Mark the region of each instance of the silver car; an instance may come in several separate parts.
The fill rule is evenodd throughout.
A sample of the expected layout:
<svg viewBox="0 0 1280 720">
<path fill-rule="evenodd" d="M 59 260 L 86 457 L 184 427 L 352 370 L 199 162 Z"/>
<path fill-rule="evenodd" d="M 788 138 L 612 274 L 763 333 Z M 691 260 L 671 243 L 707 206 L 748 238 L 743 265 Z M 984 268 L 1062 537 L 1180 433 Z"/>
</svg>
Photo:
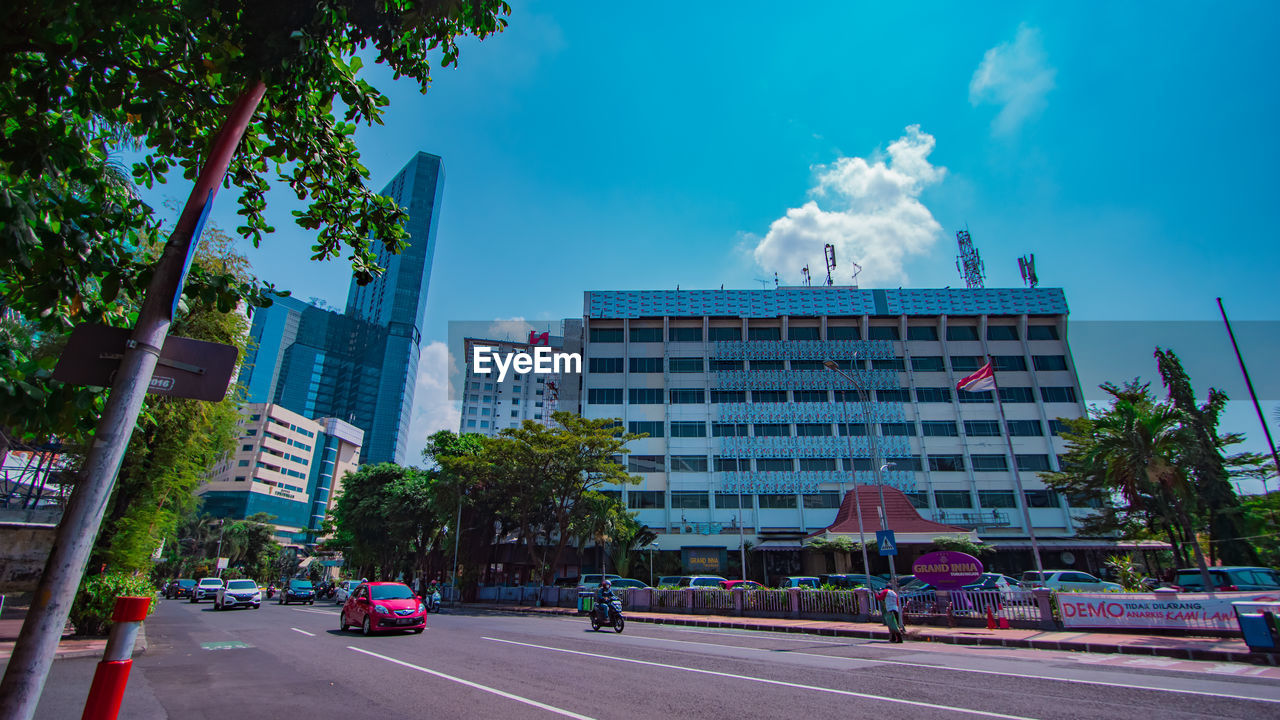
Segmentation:
<svg viewBox="0 0 1280 720">
<path fill-rule="evenodd" d="M 235 579 L 227 582 L 225 587 L 219 589 L 215 598 L 215 610 L 222 610 L 238 607 L 251 607 L 258 610 L 261 605 L 261 592 L 253 579 Z"/>
</svg>

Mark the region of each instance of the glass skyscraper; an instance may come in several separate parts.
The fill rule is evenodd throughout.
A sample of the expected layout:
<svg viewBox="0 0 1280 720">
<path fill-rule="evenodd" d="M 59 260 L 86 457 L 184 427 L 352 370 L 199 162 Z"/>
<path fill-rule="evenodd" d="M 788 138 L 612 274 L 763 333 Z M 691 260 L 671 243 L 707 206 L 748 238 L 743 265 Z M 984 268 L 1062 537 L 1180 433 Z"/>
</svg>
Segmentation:
<svg viewBox="0 0 1280 720">
<path fill-rule="evenodd" d="M 386 252 L 377 241 L 378 263 L 387 270 L 364 287 L 351 282 L 345 313 L 330 311 L 290 298 L 279 299 L 272 307 L 256 310 L 251 331 L 257 347 L 248 352 L 242 377 L 251 403 L 275 403 L 309 418 L 336 417 L 364 431 L 363 461 L 367 463 L 392 462 L 403 464 L 412 407 L 444 176 L 440 157 L 419 151 L 382 191 L 408 212 L 409 245 L 398 256 Z"/>
</svg>

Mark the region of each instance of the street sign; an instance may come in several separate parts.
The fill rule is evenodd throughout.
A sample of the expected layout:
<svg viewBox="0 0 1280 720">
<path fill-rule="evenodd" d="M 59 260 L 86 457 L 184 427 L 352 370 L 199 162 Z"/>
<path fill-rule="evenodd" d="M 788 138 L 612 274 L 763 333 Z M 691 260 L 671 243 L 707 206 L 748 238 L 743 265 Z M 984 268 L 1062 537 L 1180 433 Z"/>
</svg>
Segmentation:
<svg viewBox="0 0 1280 720">
<path fill-rule="evenodd" d="M 234 346 L 168 335 L 162 349 L 150 382 L 148 393 L 216 402 L 223 399 L 235 369 L 238 351 Z M 131 330 L 100 325 L 79 325 L 72 333 L 54 371 L 53 378 L 70 384 L 110 387 L 130 340 Z"/>
<path fill-rule="evenodd" d="M 229 564 L 229 558 L 225 557 L 218 557 L 216 564 L 216 568 L 220 570 L 227 569 Z"/>
<path fill-rule="evenodd" d="M 895 535 L 893 530 L 876 531 L 876 540 L 880 556 L 897 556 L 898 552 Z"/>
</svg>

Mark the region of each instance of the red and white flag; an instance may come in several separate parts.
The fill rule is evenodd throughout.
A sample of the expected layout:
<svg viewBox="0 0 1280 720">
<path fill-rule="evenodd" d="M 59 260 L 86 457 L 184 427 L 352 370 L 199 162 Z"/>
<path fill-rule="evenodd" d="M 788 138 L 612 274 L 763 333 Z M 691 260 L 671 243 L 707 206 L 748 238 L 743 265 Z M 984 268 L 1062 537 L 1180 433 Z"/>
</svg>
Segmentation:
<svg viewBox="0 0 1280 720">
<path fill-rule="evenodd" d="M 974 373 L 960 380 L 957 384 L 957 390 L 972 392 L 981 392 L 991 390 L 996 387 L 994 372 L 991 361 L 989 361 Z"/>
</svg>

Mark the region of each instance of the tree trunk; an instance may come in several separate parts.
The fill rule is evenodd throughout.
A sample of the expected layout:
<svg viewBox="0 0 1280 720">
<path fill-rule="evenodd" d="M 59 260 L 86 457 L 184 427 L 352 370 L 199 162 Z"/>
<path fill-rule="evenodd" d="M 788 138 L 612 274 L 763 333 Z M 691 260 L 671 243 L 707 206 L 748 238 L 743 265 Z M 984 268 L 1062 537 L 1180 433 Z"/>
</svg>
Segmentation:
<svg viewBox="0 0 1280 720">
<path fill-rule="evenodd" d="M 1214 588 L 1202 550 L 1198 541 L 1194 534 L 1190 521 L 1185 509 L 1179 506 L 1179 515 L 1187 531 L 1190 535 L 1190 541 L 1201 576 L 1204 587 L 1206 592 L 1213 592 Z"/>
</svg>

